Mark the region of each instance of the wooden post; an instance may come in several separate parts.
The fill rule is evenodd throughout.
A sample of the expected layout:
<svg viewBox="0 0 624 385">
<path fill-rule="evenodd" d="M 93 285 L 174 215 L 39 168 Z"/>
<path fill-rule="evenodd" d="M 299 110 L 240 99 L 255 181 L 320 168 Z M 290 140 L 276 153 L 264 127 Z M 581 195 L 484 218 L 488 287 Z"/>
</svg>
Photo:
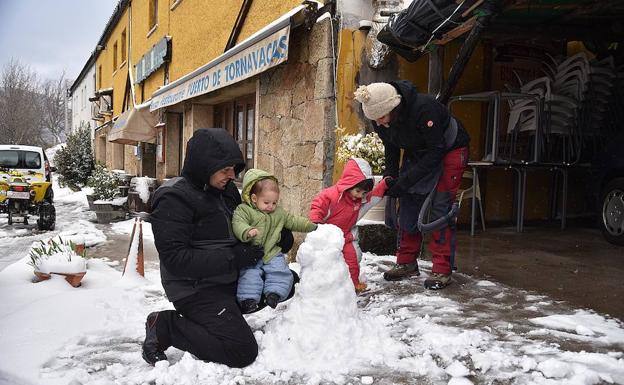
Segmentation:
<svg viewBox="0 0 624 385">
<path fill-rule="evenodd" d="M 138 225 L 138 244 L 136 260 L 135 268 L 136 272 L 142 276 L 144 276 L 144 259 L 143 242 L 142 223 L 142 219 L 136 217 L 135 220 L 132 231 L 126 259 L 122 276 L 125 275 L 126 270 L 130 254 L 134 241 L 135 235 L 137 231 L 137 223 Z"/>
<path fill-rule="evenodd" d="M 137 254 L 137 257 L 136 270 L 140 275 L 144 277 L 144 259 L 143 240 L 142 223 L 142 219 L 139 218 L 139 238 L 138 242 L 139 242 Z"/>
<path fill-rule="evenodd" d="M 444 62 L 444 47 L 437 45 L 429 54 L 428 82 L 428 93 L 431 95 L 437 95 L 440 91 L 442 87 L 444 80 L 444 70 L 443 66 Z"/>
</svg>

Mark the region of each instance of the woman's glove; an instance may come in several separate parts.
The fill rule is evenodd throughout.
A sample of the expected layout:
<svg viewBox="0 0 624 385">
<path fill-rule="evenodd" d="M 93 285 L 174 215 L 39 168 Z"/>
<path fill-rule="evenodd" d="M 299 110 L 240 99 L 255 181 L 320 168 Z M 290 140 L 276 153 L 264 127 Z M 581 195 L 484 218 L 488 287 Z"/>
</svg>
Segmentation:
<svg viewBox="0 0 624 385">
<path fill-rule="evenodd" d="M 409 187 L 407 179 L 404 177 L 397 178 L 386 178 L 386 184 L 388 188 L 385 193 L 386 196 L 397 198 L 402 196 L 406 194 Z"/>
<path fill-rule="evenodd" d="M 249 243 L 239 243 L 232 247 L 232 252 L 234 256 L 234 262 L 238 269 L 248 267 L 254 265 L 263 257 L 264 253 L 263 246 L 253 245 Z"/>
</svg>

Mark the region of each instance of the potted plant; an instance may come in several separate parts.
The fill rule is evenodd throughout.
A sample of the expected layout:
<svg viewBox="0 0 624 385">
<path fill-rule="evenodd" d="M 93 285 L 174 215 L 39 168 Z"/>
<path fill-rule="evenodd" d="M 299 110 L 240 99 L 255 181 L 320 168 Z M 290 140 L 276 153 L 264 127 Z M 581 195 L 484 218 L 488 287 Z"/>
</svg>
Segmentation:
<svg viewBox="0 0 624 385">
<path fill-rule="evenodd" d="M 78 287 L 86 272 L 87 267 L 86 262 L 86 250 L 82 249 L 71 240 L 58 237 L 48 239 L 47 241 L 40 240 L 39 243 L 32 246 L 30 252 L 30 260 L 28 264 L 34 267 L 34 273 L 37 278 L 37 282 L 49 279 L 52 274 L 63 275 L 67 282 L 74 287 Z"/>
<path fill-rule="evenodd" d="M 356 157 L 364 159 L 370 164 L 372 171 L 375 183 L 381 182 L 383 172 L 385 169 L 385 161 L 384 146 L 382 141 L 375 132 L 365 134 L 361 133 L 343 136 L 340 140 L 336 154 L 337 160 L 344 163 L 350 158 Z M 384 221 L 384 211 L 386 197 L 362 218 L 375 221 Z M 338 129 L 339 134 L 344 129 Z"/>
<path fill-rule="evenodd" d="M 103 165 L 98 164 L 89 179 L 88 185 L 93 188 L 94 210 L 96 212 L 98 223 L 109 223 L 116 220 L 122 220 L 126 218 L 126 211 L 125 206 L 127 201 L 127 197 L 120 197 L 119 181 L 115 174 L 106 169 Z"/>
</svg>

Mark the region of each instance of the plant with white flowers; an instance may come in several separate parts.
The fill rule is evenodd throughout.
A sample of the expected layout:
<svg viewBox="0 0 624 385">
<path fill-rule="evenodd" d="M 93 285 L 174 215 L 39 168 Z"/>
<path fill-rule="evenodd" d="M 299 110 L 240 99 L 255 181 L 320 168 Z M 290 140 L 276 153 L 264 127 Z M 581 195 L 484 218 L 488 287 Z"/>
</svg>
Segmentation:
<svg viewBox="0 0 624 385">
<path fill-rule="evenodd" d="M 337 151 L 337 159 L 344 163 L 350 158 L 357 157 L 368 161 L 372 169 L 373 174 L 377 175 L 381 175 L 385 169 L 385 163 L 384 146 L 382 141 L 376 133 L 372 132 L 365 135 L 361 134 L 346 135 L 341 138 Z"/>
</svg>

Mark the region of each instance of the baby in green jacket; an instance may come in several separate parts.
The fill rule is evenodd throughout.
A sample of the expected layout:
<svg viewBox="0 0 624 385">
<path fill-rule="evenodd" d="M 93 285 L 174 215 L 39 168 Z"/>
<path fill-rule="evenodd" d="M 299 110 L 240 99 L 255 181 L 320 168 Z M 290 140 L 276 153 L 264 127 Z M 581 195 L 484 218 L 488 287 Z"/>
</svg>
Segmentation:
<svg viewBox="0 0 624 385">
<path fill-rule="evenodd" d="M 277 245 L 280 240 L 280 235 L 283 228 L 299 232 L 310 232 L 316 229 L 316 225 L 306 217 L 294 215 L 285 211 L 282 207 L 278 206 L 279 194 L 279 186 L 276 178 L 268 172 L 258 169 L 249 169 L 243 179 L 242 197 L 243 201 L 235 210 L 232 221 L 234 235 L 241 241 L 263 246 L 264 250 L 264 256 L 256 265 L 241 269 L 238 282 L 237 297 L 244 314 L 257 310 L 262 293 L 264 293 L 268 305 L 275 308 L 279 302 L 284 300 L 290 292 L 293 284 L 293 276 L 286 261 L 286 256 L 281 252 L 281 248 Z"/>
</svg>

